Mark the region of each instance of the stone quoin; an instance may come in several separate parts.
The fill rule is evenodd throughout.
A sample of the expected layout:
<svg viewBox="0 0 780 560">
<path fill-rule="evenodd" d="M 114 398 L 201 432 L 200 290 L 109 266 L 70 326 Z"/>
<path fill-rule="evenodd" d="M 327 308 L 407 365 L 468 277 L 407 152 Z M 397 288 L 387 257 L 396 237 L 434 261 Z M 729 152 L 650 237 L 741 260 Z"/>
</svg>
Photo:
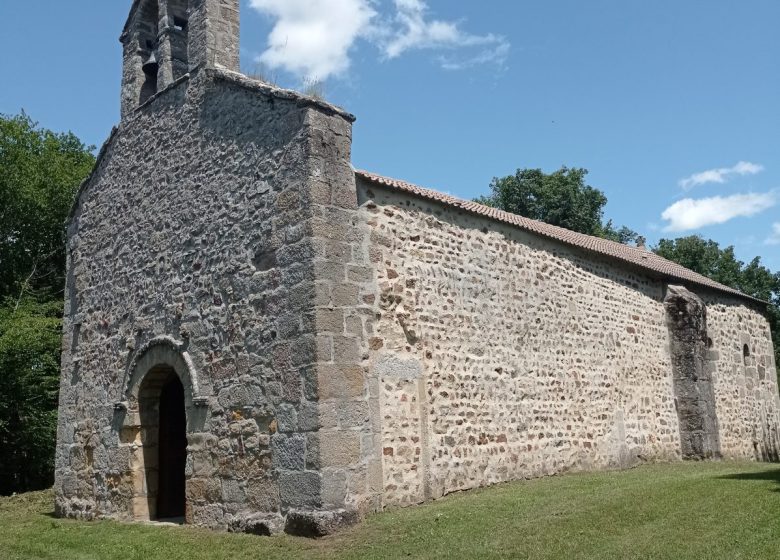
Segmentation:
<svg viewBox="0 0 780 560">
<path fill-rule="evenodd" d="M 239 0 L 135 0 L 123 34 L 122 120 L 102 149 L 95 170 L 80 190 L 68 223 L 68 257 L 55 489 L 57 515 L 84 519 L 151 520 L 178 518 L 192 525 L 243 532 L 323 535 L 390 505 L 411 505 L 469 488 L 575 470 L 625 468 L 644 461 L 723 458 L 777 459 L 780 448 L 780 399 L 766 305 L 639 248 L 592 238 L 351 167 L 352 115 L 322 101 L 247 78 L 238 72 Z"/>
</svg>

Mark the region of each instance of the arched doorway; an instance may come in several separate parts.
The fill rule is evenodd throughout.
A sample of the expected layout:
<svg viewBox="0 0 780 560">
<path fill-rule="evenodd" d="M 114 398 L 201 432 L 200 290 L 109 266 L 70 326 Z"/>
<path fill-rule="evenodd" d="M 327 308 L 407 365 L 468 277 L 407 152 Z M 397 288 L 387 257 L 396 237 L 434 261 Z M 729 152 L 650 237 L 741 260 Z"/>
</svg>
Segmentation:
<svg viewBox="0 0 780 560">
<path fill-rule="evenodd" d="M 145 508 L 148 508 L 148 520 L 169 520 L 183 522 L 186 508 L 185 486 L 186 482 L 185 474 L 187 439 L 187 430 L 184 387 L 174 369 L 169 366 L 160 365 L 153 367 L 146 375 L 139 389 L 138 400 L 141 427 L 140 434 L 143 453 L 142 487 L 145 491 Z"/>
</svg>

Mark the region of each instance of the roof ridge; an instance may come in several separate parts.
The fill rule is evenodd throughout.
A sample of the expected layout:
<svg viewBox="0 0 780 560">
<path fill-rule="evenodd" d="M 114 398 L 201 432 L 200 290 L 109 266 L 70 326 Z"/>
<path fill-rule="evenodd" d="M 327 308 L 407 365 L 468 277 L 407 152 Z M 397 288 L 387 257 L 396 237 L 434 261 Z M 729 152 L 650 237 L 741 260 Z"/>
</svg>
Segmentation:
<svg viewBox="0 0 780 560">
<path fill-rule="evenodd" d="M 355 174 L 369 181 L 397 189 L 518 227 L 526 231 L 604 256 L 614 258 L 638 267 L 683 282 L 689 282 L 766 305 L 766 302 L 720 283 L 647 250 L 622 244 L 618 242 L 581 233 L 557 226 L 456 197 L 404 181 L 387 177 L 363 170 L 355 169 Z"/>
</svg>

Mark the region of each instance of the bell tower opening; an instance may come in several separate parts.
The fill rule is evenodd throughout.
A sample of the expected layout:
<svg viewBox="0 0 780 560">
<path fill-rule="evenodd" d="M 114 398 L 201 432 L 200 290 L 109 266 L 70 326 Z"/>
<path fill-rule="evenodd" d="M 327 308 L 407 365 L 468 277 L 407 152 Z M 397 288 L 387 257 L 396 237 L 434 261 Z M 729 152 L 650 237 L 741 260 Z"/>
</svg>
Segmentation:
<svg viewBox="0 0 780 560">
<path fill-rule="evenodd" d="M 137 53 L 142 61 L 143 84 L 140 91 L 139 104 L 143 104 L 158 91 L 157 85 L 159 65 L 157 60 L 159 17 L 159 5 L 158 0 L 146 0 L 143 4 L 139 14 L 139 20 L 137 24 L 137 39 L 139 48 Z"/>
<path fill-rule="evenodd" d="M 203 68 L 219 67 L 239 72 L 240 0 L 134 0 L 120 39 L 123 45 L 122 119 L 127 117 L 156 94 L 165 90 L 182 78 Z"/>
<path fill-rule="evenodd" d="M 143 85 L 141 89 L 139 104 L 143 104 L 158 91 L 158 75 L 159 65 L 156 58 L 156 54 L 152 52 L 147 60 L 142 67 L 143 72 L 145 77 Z"/>
<path fill-rule="evenodd" d="M 123 116 L 146 101 L 158 91 L 158 76 L 160 68 L 160 25 L 161 21 L 160 4 L 159 0 L 135 0 L 126 24 L 120 39 L 123 45 L 122 112 Z"/>
</svg>

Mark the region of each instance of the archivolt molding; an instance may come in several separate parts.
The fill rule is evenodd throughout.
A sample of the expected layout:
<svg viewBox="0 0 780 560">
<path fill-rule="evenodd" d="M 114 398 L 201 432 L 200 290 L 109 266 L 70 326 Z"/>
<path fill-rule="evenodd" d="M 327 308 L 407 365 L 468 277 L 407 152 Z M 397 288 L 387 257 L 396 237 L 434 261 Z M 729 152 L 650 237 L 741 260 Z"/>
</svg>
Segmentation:
<svg viewBox="0 0 780 560">
<path fill-rule="evenodd" d="M 169 336 L 160 336 L 149 341 L 138 349 L 124 376 L 121 396 L 122 400 L 114 404 L 114 409 L 127 411 L 130 399 L 137 399 L 141 382 L 148 371 L 159 365 L 166 365 L 172 367 L 176 372 L 185 388 L 185 394 L 189 405 L 204 407 L 208 404 L 208 396 L 202 392 L 197 371 L 191 358 L 185 348 L 185 344 Z"/>
</svg>

